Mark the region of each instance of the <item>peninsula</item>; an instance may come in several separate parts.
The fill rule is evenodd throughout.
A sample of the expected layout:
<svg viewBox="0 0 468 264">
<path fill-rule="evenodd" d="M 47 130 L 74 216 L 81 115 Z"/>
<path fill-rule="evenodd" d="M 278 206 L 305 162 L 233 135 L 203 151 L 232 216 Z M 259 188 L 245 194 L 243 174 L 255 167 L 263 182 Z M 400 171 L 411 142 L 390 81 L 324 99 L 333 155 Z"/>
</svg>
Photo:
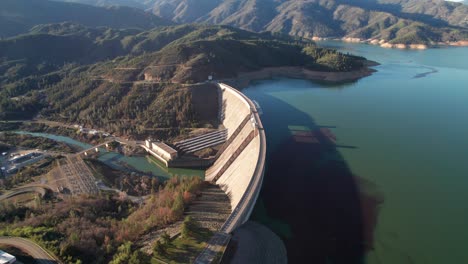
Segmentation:
<svg viewBox="0 0 468 264">
<path fill-rule="evenodd" d="M 29 119 L 38 115 L 46 119 L 71 124 L 80 124 L 125 136 L 131 136 L 142 140 L 150 136 L 158 138 L 170 138 L 197 128 L 217 126 L 212 116 L 203 115 L 193 102 L 197 96 L 203 96 L 194 84 L 204 82 L 211 78 L 215 80 L 228 80 L 245 77 L 248 73 L 264 78 L 264 74 L 257 75 L 260 70 L 269 74 L 280 73 L 285 76 L 334 81 L 352 80 L 369 75 L 372 71 L 364 58 L 340 53 L 334 50 L 317 47 L 312 41 L 304 39 L 294 39 L 286 35 L 258 34 L 226 26 L 189 25 L 159 27 L 149 31 L 134 31 L 103 28 L 95 29 L 69 23 L 36 26 L 29 34 L 0 41 L 0 57 L 3 65 L 0 69 L 0 82 L 3 87 L 0 91 L 0 118 L 6 120 Z M 288 67 L 288 71 L 268 69 Z"/>
</svg>

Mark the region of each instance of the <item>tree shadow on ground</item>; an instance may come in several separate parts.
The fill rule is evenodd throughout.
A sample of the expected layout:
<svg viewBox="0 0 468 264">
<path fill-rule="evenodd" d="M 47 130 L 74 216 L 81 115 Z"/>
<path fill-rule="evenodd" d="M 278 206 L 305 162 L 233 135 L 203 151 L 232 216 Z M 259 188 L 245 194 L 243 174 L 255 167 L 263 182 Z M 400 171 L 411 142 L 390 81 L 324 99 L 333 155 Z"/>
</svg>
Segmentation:
<svg viewBox="0 0 468 264">
<path fill-rule="evenodd" d="M 365 252 L 372 248 L 374 230 L 378 214 L 378 207 L 383 201 L 382 195 L 372 189 L 376 189 L 373 183 L 366 181 L 363 189 L 363 180 L 353 174 L 334 144 L 334 136 L 331 131 L 317 125 L 309 115 L 274 97 L 262 93 L 257 99 L 261 102 L 265 115 L 261 118 L 266 131 L 268 150 L 267 166 L 260 198 L 252 218 L 263 223 L 271 228 L 281 236 L 286 245 L 289 263 L 364 263 Z M 262 221 L 257 213 L 265 210 L 269 217 L 288 224 L 292 235 L 288 236 L 277 232 L 270 222 Z M 303 131 L 297 131 L 299 126 Z"/>
<path fill-rule="evenodd" d="M 172 263 L 193 263 L 195 256 L 199 255 L 205 246 L 204 242 L 207 242 L 213 236 L 213 232 L 206 228 L 196 225 L 193 229 L 189 237 L 183 237 L 179 234 L 173 238 L 170 245 L 167 250 L 166 254 L 154 256 L 158 259 Z"/>
</svg>

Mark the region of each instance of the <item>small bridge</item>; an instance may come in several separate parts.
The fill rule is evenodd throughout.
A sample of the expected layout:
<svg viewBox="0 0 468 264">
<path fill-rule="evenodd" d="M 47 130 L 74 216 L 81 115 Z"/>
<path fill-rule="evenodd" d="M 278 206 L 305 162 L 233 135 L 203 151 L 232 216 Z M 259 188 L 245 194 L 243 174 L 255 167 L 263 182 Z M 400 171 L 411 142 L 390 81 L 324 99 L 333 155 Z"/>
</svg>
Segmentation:
<svg viewBox="0 0 468 264">
<path fill-rule="evenodd" d="M 139 146 L 145 142 L 140 141 L 136 141 L 120 139 L 116 138 L 112 138 L 104 142 L 81 151 L 75 154 L 78 155 L 83 154 L 86 152 L 92 151 L 98 148 L 98 149 L 112 142 L 117 142 L 124 145 L 137 146 Z"/>
<path fill-rule="evenodd" d="M 107 141 L 103 143 L 96 145 L 87 149 L 81 151 L 75 154 L 79 155 L 82 154 L 95 150 L 96 148 L 100 149 L 99 148 L 104 146 L 112 142 L 117 141 L 115 140 L 111 140 Z"/>
</svg>

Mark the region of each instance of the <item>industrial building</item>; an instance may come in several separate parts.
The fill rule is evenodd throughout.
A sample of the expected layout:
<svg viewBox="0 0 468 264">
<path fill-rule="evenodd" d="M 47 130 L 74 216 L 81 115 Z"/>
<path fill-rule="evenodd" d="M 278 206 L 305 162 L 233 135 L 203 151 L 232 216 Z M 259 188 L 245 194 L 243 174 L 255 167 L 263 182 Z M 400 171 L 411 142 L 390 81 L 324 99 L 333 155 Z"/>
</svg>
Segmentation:
<svg viewBox="0 0 468 264">
<path fill-rule="evenodd" d="M 166 164 L 167 167 L 168 162 L 178 157 L 178 151 L 174 149 L 168 145 L 163 142 L 159 141 L 153 142 L 152 140 L 148 139 L 147 139 L 144 146 L 147 151 L 152 155 Z"/>
<path fill-rule="evenodd" d="M 22 155 L 16 156 L 10 159 L 9 162 L 17 164 L 27 161 L 37 156 L 40 156 L 41 154 L 33 152 L 30 152 L 30 153 Z"/>
<path fill-rule="evenodd" d="M 8 160 L 9 164 L 7 168 L 6 173 L 9 174 L 15 173 L 25 166 L 32 164 L 41 160 L 47 157 L 48 155 L 42 153 L 34 152 L 30 152 L 30 153 L 22 155 L 16 156 Z"/>
</svg>

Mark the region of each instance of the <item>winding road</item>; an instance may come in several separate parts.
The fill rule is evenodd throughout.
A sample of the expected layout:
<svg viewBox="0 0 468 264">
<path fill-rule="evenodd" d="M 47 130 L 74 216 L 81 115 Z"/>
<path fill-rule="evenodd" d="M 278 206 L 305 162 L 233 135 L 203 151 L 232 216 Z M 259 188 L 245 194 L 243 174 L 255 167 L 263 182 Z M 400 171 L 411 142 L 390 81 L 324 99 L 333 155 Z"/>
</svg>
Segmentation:
<svg viewBox="0 0 468 264">
<path fill-rule="evenodd" d="M 21 249 L 22 250 L 27 253 L 35 259 L 38 264 L 56 264 L 61 263 L 52 256 L 38 245 L 31 241 L 23 238 L 13 237 L 0 237 L 0 245 L 6 245 Z"/>
<path fill-rule="evenodd" d="M 28 186 L 25 186 L 17 188 L 0 196 L 0 201 L 11 198 L 15 196 L 27 193 L 32 193 L 30 192 L 41 194 L 39 195 L 44 196 L 46 194 L 48 190 L 52 190 L 49 186 L 43 185 L 32 185 Z"/>
</svg>

